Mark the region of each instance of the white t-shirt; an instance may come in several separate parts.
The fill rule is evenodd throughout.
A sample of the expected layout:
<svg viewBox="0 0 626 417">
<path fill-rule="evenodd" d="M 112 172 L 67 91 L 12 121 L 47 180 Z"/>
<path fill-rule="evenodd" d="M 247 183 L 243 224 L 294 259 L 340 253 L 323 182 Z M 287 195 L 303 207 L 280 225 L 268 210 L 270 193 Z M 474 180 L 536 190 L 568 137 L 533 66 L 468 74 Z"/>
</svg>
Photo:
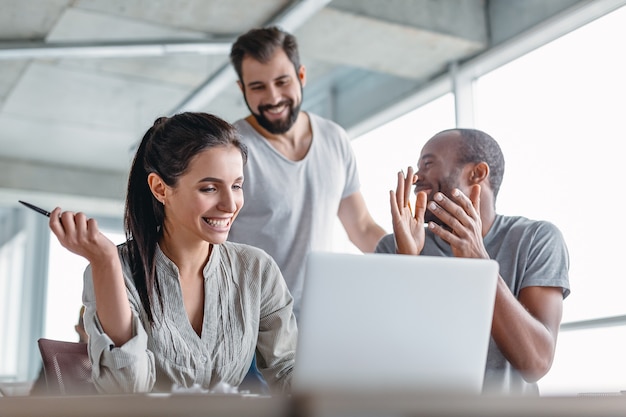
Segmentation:
<svg viewBox="0 0 626 417">
<path fill-rule="evenodd" d="M 342 199 L 359 190 L 360 185 L 355 157 L 345 130 L 335 123 L 308 112 L 312 131 L 312 143 L 306 156 L 301 161 L 291 161 L 280 153 L 245 120 L 238 120 L 235 125 L 249 150 L 248 161 L 244 169 L 244 205 L 232 226 L 229 237 L 230 241 L 244 243 L 262 248 L 275 259 L 294 298 L 294 312 L 298 317 L 303 283 L 306 256 L 311 251 L 332 251 L 333 229 L 339 206 Z"/>
</svg>

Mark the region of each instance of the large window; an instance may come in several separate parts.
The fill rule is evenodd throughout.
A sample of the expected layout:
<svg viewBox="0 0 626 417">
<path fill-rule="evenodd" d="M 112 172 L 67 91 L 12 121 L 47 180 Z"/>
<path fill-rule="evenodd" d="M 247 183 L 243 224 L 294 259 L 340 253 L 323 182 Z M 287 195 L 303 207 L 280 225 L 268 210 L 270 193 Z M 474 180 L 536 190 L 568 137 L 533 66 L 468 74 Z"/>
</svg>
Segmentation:
<svg viewBox="0 0 626 417">
<path fill-rule="evenodd" d="M 454 126 L 454 99 L 451 93 L 446 95 L 406 114 L 382 127 L 371 131 L 354 140 L 352 144 L 358 161 L 360 179 L 363 186 L 362 193 L 375 220 L 391 233 L 391 216 L 389 202 L 389 191 L 396 188 L 398 171 L 403 170 L 405 173 L 408 166 L 416 167 L 422 145 L 436 132 Z"/>
<path fill-rule="evenodd" d="M 39 334 L 45 289 L 45 276 L 41 267 L 47 263 L 47 241 L 39 238 L 43 235 L 47 235 L 47 224 L 41 215 L 30 211 L 22 207 L 0 207 L 0 377 L 0 382 L 6 381 L 20 382 L 25 380 L 31 371 L 33 358 L 37 356 L 35 340 Z"/>
<path fill-rule="evenodd" d="M 621 52 L 626 34 L 626 8 L 622 8 L 507 65 L 480 78 L 476 84 L 476 126 L 492 134 L 501 144 L 507 160 L 506 172 L 498 202 L 498 212 L 552 221 L 562 230 L 569 248 L 571 265 L 570 271 L 571 295 L 564 303 L 564 322 L 626 314 L 624 299 L 626 284 L 622 266 L 625 246 L 620 237 L 626 235 L 626 223 L 620 221 L 623 168 L 622 143 L 626 138 L 623 125 L 626 91 L 626 63 Z M 626 361 L 619 352 L 626 346 L 626 326 L 561 333 L 555 365 L 543 382 L 544 391 L 572 390 L 577 391 L 626 390 Z"/>
<path fill-rule="evenodd" d="M 433 133 L 454 125 L 454 100 L 452 94 L 447 94 L 437 99 L 353 140 L 352 145 L 358 162 L 359 176 L 362 186 L 361 190 L 367 206 L 375 221 L 390 233 L 392 232 L 389 199 L 389 190 L 395 190 L 397 179 L 397 171 L 406 170 L 408 166 L 415 166 L 422 146 Z M 335 245 L 335 250 L 354 253 L 359 253 L 358 249 L 348 241 L 347 237 L 341 226 L 337 221 Z"/>
<path fill-rule="evenodd" d="M 12 380 L 18 373 L 18 347 L 21 305 L 23 286 L 23 280 L 14 278 L 24 276 L 24 269 L 26 250 L 26 232 L 8 226 L 5 215 L 9 210 L 4 211 L 0 213 L 0 341 L 0 359 L 0 381 L 5 379 Z"/>
<path fill-rule="evenodd" d="M 626 91 L 626 63 L 621 52 L 626 34 L 626 8 L 625 7 L 479 78 L 475 84 L 475 126 L 491 134 L 502 146 L 507 166 L 497 205 L 498 213 L 552 221 L 562 230 L 569 249 L 571 294 L 564 302 L 563 323 L 626 315 L 624 297 L 626 282 L 622 266 L 626 225 L 621 221 L 622 201 L 620 195 L 623 176 L 621 144 L 626 138 L 623 126 Z M 415 166 L 421 145 L 436 132 L 454 126 L 450 95 L 438 100 L 354 141 L 366 202 L 375 219 L 385 228 L 390 229 L 388 190 L 395 187 L 395 173 L 409 164 Z M 560 332 L 554 364 L 549 374 L 540 381 L 542 394 L 570 394 L 589 392 L 626 390 L 626 360 L 622 353 L 626 345 L 626 325 Z"/>
<path fill-rule="evenodd" d="M 83 274 L 88 262 L 87 260 L 62 247 L 54 234 L 50 233 L 50 249 L 49 256 L 47 301 L 45 318 L 46 318 L 44 335 L 48 338 L 59 340 L 78 341 L 78 336 L 74 327 L 77 323 L 82 302 Z M 120 224 L 117 228 L 116 222 L 108 222 L 100 220 L 99 225 L 103 233 L 116 245 L 126 240 Z"/>
<path fill-rule="evenodd" d="M 626 64 L 620 51 L 626 32 L 626 7 L 584 27 L 479 79 L 476 86 L 477 96 L 476 112 L 477 126 L 493 134 L 499 141 L 507 158 L 507 170 L 498 204 L 498 211 L 509 214 L 520 214 L 554 221 L 563 231 L 570 248 L 572 291 L 563 316 L 567 320 L 585 319 L 626 313 L 624 294 L 626 286 L 620 266 L 625 246 L 615 238 L 626 233 L 626 224 L 617 220 L 612 213 L 621 211 L 617 204 L 624 174 L 621 144 L 626 138 L 623 125 L 626 93 Z"/>
</svg>

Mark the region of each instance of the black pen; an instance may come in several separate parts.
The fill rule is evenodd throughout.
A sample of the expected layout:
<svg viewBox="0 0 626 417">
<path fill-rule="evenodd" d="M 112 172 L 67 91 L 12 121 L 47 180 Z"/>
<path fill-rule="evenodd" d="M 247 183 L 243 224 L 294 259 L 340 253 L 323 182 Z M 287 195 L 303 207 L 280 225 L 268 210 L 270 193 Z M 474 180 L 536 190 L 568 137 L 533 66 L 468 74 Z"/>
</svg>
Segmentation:
<svg viewBox="0 0 626 417">
<path fill-rule="evenodd" d="M 23 200 L 18 200 L 19 202 L 20 203 L 31 209 L 48 217 L 50 217 L 50 215 L 51 213 L 41 208 L 26 202 L 22 201 Z"/>
</svg>

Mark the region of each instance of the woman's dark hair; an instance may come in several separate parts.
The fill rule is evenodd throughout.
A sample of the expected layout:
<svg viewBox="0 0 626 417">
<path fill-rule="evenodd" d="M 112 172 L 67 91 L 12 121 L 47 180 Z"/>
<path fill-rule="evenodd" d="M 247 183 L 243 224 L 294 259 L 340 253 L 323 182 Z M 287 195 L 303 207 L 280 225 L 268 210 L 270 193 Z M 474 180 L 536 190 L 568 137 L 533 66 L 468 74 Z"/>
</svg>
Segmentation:
<svg viewBox="0 0 626 417">
<path fill-rule="evenodd" d="M 235 127 L 212 114 L 187 112 L 168 117 L 158 118 L 144 136 L 135 155 L 129 175 L 124 217 L 129 259 L 132 266 L 132 276 L 150 323 L 154 323 L 154 289 L 160 306 L 163 306 L 161 290 L 157 281 L 154 257 L 158 241 L 163 232 L 164 207 L 154 196 L 149 188 L 148 177 L 149 173 L 155 173 L 170 187 L 176 186 L 179 177 L 187 171 L 190 161 L 199 153 L 210 148 L 234 146 L 241 151 L 244 164 L 247 160 L 247 148 L 240 141 Z"/>
<path fill-rule="evenodd" d="M 278 48 L 282 48 L 294 67 L 297 74 L 301 65 L 296 37 L 274 26 L 271 27 L 251 29 L 236 40 L 231 49 L 230 58 L 232 64 L 241 82 L 243 83 L 242 74 L 242 62 L 246 55 L 248 55 L 257 61 L 263 63 L 267 63 Z"/>
</svg>

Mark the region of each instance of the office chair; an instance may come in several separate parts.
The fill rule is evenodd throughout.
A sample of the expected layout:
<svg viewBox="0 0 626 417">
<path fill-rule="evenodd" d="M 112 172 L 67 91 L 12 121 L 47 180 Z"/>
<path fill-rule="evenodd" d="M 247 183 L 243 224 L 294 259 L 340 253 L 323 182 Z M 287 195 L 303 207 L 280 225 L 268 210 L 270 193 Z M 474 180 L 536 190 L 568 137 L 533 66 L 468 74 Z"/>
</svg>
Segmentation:
<svg viewBox="0 0 626 417">
<path fill-rule="evenodd" d="M 37 341 L 42 358 L 47 388 L 49 395 L 87 395 L 98 394 L 91 378 L 91 363 L 88 355 L 87 344 L 83 343 L 69 342 L 41 338 Z"/>
</svg>

